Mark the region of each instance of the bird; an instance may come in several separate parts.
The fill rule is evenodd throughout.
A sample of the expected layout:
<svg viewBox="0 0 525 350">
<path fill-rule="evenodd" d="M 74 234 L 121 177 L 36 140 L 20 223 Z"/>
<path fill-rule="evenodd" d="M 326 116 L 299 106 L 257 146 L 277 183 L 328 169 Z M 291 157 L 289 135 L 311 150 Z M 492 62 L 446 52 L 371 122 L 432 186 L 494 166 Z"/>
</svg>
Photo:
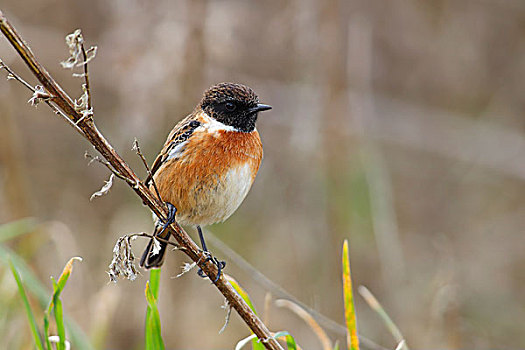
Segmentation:
<svg viewBox="0 0 525 350">
<path fill-rule="evenodd" d="M 225 221 L 236 211 L 248 193 L 254 181 L 263 157 L 263 147 L 256 125 L 259 113 L 273 108 L 260 102 L 255 92 L 247 86 L 236 83 L 219 83 L 207 89 L 192 113 L 175 125 L 169 134 L 163 147 L 153 163 L 144 184 L 159 195 L 169 210 L 168 220 L 163 222 L 157 218 L 153 235 L 162 239 L 155 240 L 151 238 L 140 260 L 140 266 L 148 269 L 162 267 L 170 234 L 166 227 L 174 220 L 183 225 L 195 226 L 198 232 L 203 252 L 218 268 L 217 280 L 226 262 L 220 262 L 209 253 L 202 232 L 202 227 Z M 200 269 L 199 276 L 206 277 Z"/>
</svg>

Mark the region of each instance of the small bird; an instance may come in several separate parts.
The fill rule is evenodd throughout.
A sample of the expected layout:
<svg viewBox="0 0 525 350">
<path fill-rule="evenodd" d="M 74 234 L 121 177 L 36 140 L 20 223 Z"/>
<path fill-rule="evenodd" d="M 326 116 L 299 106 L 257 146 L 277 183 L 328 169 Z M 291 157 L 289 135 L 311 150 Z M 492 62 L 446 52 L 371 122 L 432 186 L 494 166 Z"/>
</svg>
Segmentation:
<svg viewBox="0 0 525 350">
<path fill-rule="evenodd" d="M 203 250 L 219 270 L 217 280 L 225 264 L 212 257 L 206 246 L 201 227 L 224 221 L 231 216 L 243 201 L 253 183 L 261 163 L 263 155 L 262 143 L 255 126 L 259 112 L 269 110 L 271 106 L 259 103 L 258 97 L 252 89 L 244 85 L 233 83 L 220 83 L 206 90 L 200 102 L 191 114 L 177 124 L 170 133 L 160 153 L 152 165 L 151 174 L 144 183 L 154 192 L 154 182 L 162 201 L 167 203 L 171 217 L 167 223 L 156 220 L 154 235 L 160 237 L 160 251 L 157 243 L 151 239 L 141 258 L 140 265 L 146 269 L 160 267 L 163 263 L 170 232 L 164 228 L 175 219 L 179 224 L 196 226 Z M 201 270 L 198 274 L 204 277 Z"/>
</svg>

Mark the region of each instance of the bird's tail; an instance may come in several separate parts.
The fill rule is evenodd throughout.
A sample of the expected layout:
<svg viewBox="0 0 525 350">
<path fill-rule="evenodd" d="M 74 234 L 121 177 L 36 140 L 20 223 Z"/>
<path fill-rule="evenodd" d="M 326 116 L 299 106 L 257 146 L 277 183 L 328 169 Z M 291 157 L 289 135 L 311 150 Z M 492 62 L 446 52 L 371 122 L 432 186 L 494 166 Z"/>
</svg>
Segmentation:
<svg viewBox="0 0 525 350">
<path fill-rule="evenodd" d="M 167 246 L 167 242 L 159 240 L 155 240 L 152 238 L 149 242 L 141 258 L 140 262 L 140 266 L 148 269 L 155 268 L 159 268 L 163 264 Z M 170 237 L 170 233 L 166 228 L 162 233 L 162 226 L 156 225 L 153 235 L 161 238 L 167 241 Z"/>
</svg>

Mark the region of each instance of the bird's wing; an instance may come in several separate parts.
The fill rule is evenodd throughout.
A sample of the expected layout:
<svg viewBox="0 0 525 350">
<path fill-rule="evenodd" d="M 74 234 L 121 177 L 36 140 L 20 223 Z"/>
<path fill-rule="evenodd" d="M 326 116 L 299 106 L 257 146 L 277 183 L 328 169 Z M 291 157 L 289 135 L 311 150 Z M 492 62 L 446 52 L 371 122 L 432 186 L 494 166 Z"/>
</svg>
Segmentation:
<svg viewBox="0 0 525 350">
<path fill-rule="evenodd" d="M 151 177 L 149 174 L 145 181 L 147 187 L 157 171 L 164 163 L 167 159 L 177 158 L 177 153 L 182 151 L 184 145 L 195 129 L 202 124 L 198 121 L 192 113 L 175 126 L 170 133 L 161 151 L 155 160 L 151 168 Z"/>
</svg>

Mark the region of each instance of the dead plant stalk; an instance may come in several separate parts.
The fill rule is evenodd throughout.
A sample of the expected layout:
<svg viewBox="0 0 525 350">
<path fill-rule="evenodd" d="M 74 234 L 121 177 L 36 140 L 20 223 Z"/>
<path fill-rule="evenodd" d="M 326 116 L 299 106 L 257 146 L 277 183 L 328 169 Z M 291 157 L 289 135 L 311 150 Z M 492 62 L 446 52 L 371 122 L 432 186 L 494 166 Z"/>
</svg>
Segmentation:
<svg viewBox="0 0 525 350">
<path fill-rule="evenodd" d="M 65 114 L 82 132 L 84 136 L 94 147 L 111 165 L 116 173 L 125 178 L 126 182 L 141 199 L 158 217 L 166 219 L 168 214 L 164 204 L 160 202 L 154 194 L 150 191 L 98 130 L 91 114 L 86 117 L 76 110 L 74 102 L 38 61 L 28 46 L 3 13 L 0 10 L 0 28 L 2 32 L 50 96 L 49 101 Z M 215 285 L 248 326 L 257 336 L 268 350 L 283 349 L 271 335 L 268 329 L 262 322 L 251 310 L 244 300 L 238 294 L 222 275 Z M 206 274 L 213 281 L 217 273 L 217 268 L 207 260 L 203 253 L 182 228 L 175 222 L 168 227 L 171 233 L 184 253 L 188 255 Z"/>
</svg>

